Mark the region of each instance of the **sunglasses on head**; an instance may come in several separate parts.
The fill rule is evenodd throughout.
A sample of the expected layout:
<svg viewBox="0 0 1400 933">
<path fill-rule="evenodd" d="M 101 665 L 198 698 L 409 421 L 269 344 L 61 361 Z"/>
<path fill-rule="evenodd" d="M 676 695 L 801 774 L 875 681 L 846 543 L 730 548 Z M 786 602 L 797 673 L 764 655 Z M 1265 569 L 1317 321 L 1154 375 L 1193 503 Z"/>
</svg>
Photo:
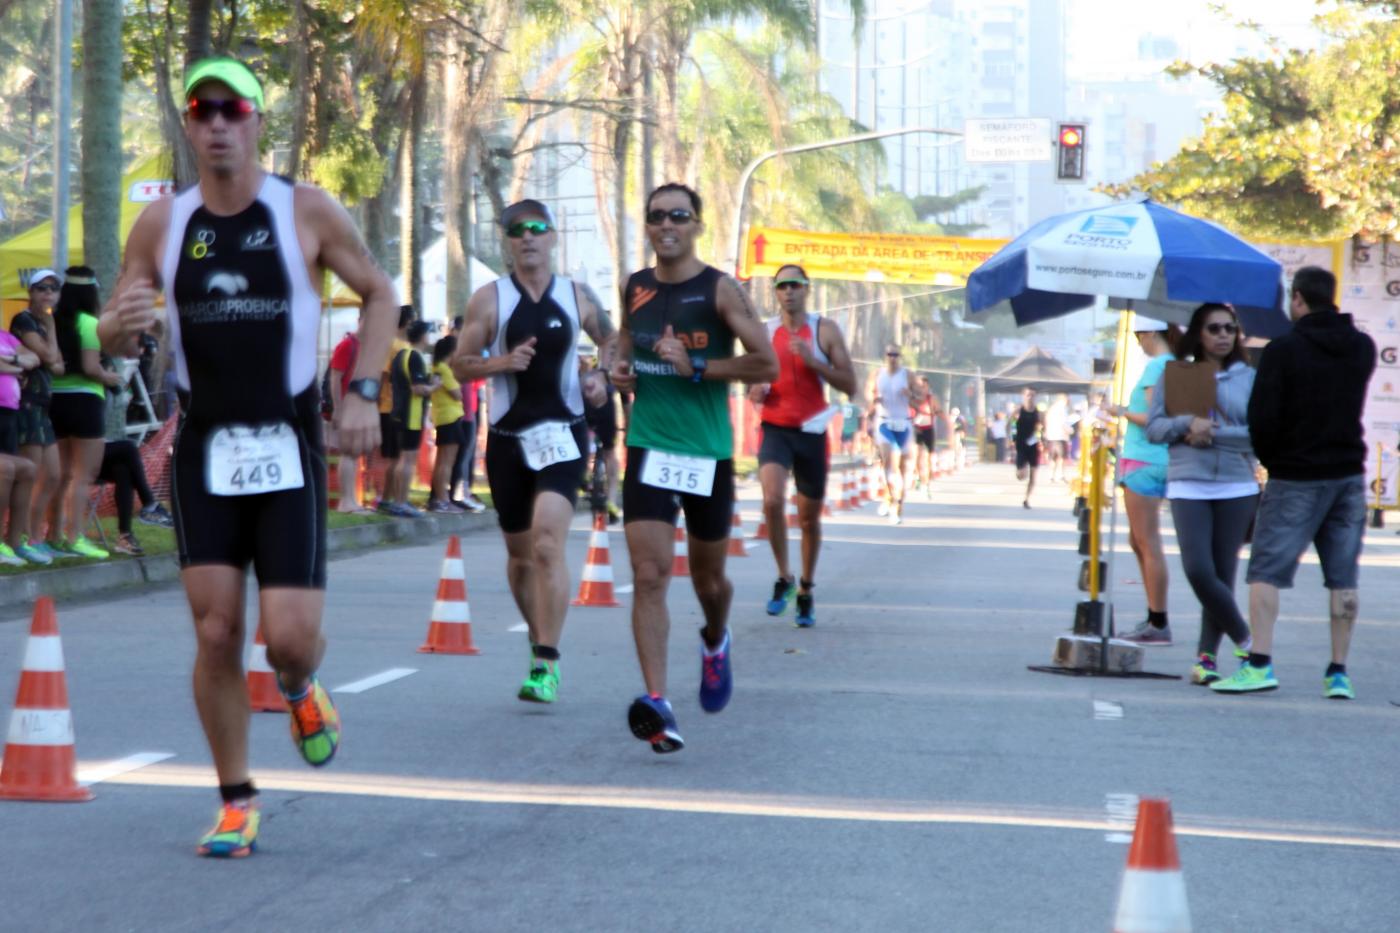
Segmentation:
<svg viewBox="0 0 1400 933">
<path fill-rule="evenodd" d="M 652 225 L 659 225 L 667 219 L 678 225 L 683 224 L 695 219 L 695 214 L 687 209 L 676 208 L 668 210 L 658 209 L 649 210 L 645 217 L 647 224 Z"/>
<path fill-rule="evenodd" d="M 221 114 L 227 123 L 241 122 L 257 112 L 255 104 L 251 100 L 240 98 L 222 100 L 191 98 L 188 103 L 186 112 L 190 118 L 197 122 L 206 123 L 211 122 L 216 114 Z"/>
<path fill-rule="evenodd" d="M 1205 325 L 1204 330 L 1211 335 L 1233 335 L 1237 333 L 1239 329 L 1237 324 L 1230 322 L 1218 322 Z"/>
<path fill-rule="evenodd" d="M 50 282 L 42 282 L 31 285 L 30 289 L 35 291 L 56 292 L 60 291 L 60 286 Z"/>
<path fill-rule="evenodd" d="M 513 223 L 508 226 L 506 230 L 507 236 L 511 238 L 522 238 L 527 231 L 535 236 L 540 236 L 551 231 L 553 228 L 549 222 L 533 220 Z"/>
<path fill-rule="evenodd" d="M 896 351 L 887 351 L 885 354 L 886 357 L 893 358 L 898 358 L 901 354 Z"/>
<path fill-rule="evenodd" d="M 803 287 L 808 283 L 803 280 L 785 280 L 776 283 L 774 288 L 780 291 L 794 289 Z"/>
</svg>

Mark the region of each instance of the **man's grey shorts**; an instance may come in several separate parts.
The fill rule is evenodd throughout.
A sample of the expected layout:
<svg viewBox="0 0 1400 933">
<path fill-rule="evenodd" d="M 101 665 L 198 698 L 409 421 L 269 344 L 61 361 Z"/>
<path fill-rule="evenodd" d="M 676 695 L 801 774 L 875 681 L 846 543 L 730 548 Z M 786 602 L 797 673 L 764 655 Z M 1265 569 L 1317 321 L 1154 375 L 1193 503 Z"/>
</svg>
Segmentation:
<svg viewBox="0 0 1400 933">
<path fill-rule="evenodd" d="M 1246 579 L 1248 583 L 1261 582 L 1281 588 L 1290 588 L 1301 557 L 1311 542 L 1315 546 L 1322 568 L 1326 588 L 1333 590 L 1357 589 L 1358 568 L 1367 514 L 1364 477 L 1358 475 L 1337 479 L 1298 481 L 1271 479 L 1264 488 L 1259 507 Z"/>
</svg>

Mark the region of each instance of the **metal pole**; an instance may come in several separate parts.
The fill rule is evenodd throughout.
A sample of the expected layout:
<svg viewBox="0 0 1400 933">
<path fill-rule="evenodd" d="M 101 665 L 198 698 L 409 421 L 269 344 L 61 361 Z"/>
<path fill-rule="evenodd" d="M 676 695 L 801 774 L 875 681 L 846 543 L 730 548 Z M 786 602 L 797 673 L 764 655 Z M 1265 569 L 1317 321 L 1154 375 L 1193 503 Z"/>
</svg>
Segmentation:
<svg viewBox="0 0 1400 933">
<path fill-rule="evenodd" d="M 55 0 L 54 79 L 56 106 L 54 129 L 54 174 L 52 204 L 52 259 L 58 269 L 67 267 L 69 250 L 70 164 L 72 110 L 72 65 L 73 23 L 72 0 Z"/>
<path fill-rule="evenodd" d="M 878 139 L 915 133 L 924 133 L 961 138 L 962 132 L 932 127 L 905 127 L 897 129 L 845 136 L 773 150 L 757 157 L 746 166 L 740 177 L 731 235 L 732 253 L 736 274 L 740 271 L 743 253 L 742 240 L 744 206 L 747 201 L 748 188 L 756 169 L 769 160 L 775 157 L 855 144 Z"/>
</svg>

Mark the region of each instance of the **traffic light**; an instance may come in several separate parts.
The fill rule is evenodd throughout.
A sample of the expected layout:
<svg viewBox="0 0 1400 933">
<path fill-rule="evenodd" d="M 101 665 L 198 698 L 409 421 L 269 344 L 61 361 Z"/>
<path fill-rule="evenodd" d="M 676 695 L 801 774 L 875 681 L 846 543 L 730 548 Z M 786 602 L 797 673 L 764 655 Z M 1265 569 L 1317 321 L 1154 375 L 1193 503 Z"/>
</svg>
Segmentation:
<svg viewBox="0 0 1400 933">
<path fill-rule="evenodd" d="M 1078 123 L 1060 123 L 1058 127 L 1057 142 L 1057 181 L 1084 181 L 1084 157 L 1085 125 Z"/>
</svg>

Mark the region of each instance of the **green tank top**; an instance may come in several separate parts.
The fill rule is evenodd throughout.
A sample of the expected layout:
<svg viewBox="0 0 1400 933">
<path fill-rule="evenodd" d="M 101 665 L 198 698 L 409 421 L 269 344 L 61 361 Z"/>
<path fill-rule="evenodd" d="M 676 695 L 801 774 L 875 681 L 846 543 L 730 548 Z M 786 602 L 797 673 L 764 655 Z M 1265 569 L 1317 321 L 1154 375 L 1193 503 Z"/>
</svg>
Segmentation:
<svg viewBox="0 0 1400 933">
<path fill-rule="evenodd" d="M 625 289 L 626 325 L 631 335 L 637 384 L 627 434 L 628 446 L 671 453 L 727 460 L 733 457 L 733 434 L 728 401 L 728 383 L 710 380 L 695 383 L 680 375 L 651 350 L 668 325 L 690 348 L 691 356 L 702 356 L 708 361 L 733 357 L 736 337 L 717 312 L 716 290 L 723 273 L 708 265 L 701 273 L 682 283 L 660 283 L 651 268 L 632 274 Z"/>
</svg>

